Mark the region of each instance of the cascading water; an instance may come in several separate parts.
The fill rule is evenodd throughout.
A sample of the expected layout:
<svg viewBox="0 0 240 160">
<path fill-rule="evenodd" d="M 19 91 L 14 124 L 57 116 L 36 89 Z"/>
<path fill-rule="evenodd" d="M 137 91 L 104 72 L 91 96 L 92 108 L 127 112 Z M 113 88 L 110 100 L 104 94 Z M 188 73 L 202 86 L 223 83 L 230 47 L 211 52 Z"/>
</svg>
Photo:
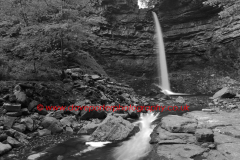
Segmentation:
<svg viewBox="0 0 240 160">
<path fill-rule="evenodd" d="M 170 86 L 169 78 L 168 73 L 166 57 L 164 44 L 163 37 L 160 24 L 157 16 L 155 12 L 152 12 L 153 14 L 155 24 L 156 40 L 157 51 L 158 75 L 160 79 L 159 85 L 154 84 L 159 87 L 165 95 L 188 95 L 190 94 L 180 93 L 175 93 L 171 91 Z"/>
<path fill-rule="evenodd" d="M 156 44 L 158 53 L 157 51 L 158 66 L 159 64 L 158 71 L 159 77 L 161 81 L 160 80 L 160 85 L 163 90 L 169 90 L 170 92 L 170 85 L 168 77 L 167 63 L 166 61 L 165 50 L 163 38 L 160 24 L 157 16 L 155 12 L 152 12 L 153 14 L 155 25 L 156 39 L 157 37 Z"/>
<path fill-rule="evenodd" d="M 140 124 L 140 131 L 128 141 L 123 143 L 122 145 L 114 150 L 114 156 L 115 160 L 138 160 L 142 158 L 143 157 L 147 156 L 147 155 L 151 149 L 151 145 L 149 143 L 150 139 L 150 135 L 152 132 L 154 127 L 151 123 L 155 120 L 157 119 L 158 114 L 154 115 L 154 113 L 149 113 L 145 114 L 141 114 L 140 119 L 137 123 L 136 121 L 135 124 Z"/>
</svg>

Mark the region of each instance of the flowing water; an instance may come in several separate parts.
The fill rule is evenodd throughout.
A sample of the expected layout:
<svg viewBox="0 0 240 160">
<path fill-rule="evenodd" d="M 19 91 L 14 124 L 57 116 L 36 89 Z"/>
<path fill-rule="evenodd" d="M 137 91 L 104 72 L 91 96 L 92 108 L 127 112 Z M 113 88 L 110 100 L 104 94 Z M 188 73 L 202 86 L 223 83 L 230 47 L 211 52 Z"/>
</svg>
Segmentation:
<svg viewBox="0 0 240 160">
<path fill-rule="evenodd" d="M 150 135 L 152 132 L 154 128 L 154 126 L 150 124 L 157 119 L 158 114 L 150 113 L 146 113 L 148 114 L 142 114 L 139 121 L 134 123 L 139 123 L 140 125 L 140 131 L 133 137 L 128 141 L 124 142 L 123 143 L 122 145 L 114 150 L 114 154 L 115 160 L 138 160 L 144 157 L 146 157 L 151 149 L 151 145 L 149 143 L 150 139 Z"/>
<path fill-rule="evenodd" d="M 37 156 L 39 156 L 39 160 L 48 160 L 52 159 L 63 160 L 93 160 L 91 159 L 100 160 L 141 160 L 145 159 L 148 154 L 151 150 L 150 140 L 150 136 L 155 126 L 152 122 L 159 118 L 159 114 L 152 113 L 141 114 L 139 121 L 133 123 L 140 126 L 140 131 L 130 138 L 122 142 L 113 142 L 115 143 L 107 142 L 89 142 L 88 140 L 89 136 L 83 136 L 80 138 L 71 139 L 52 148 L 36 154 L 32 156 L 33 160 Z M 182 94 L 180 93 L 175 93 L 171 92 L 170 87 L 168 76 L 167 65 L 164 46 L 161 28 L 156 13 L 153 13 L 156 29 L 157 38 L 158 54 L 159 74 L 161 81 L 159 86 L 165 94 L 171 95 Z M 198 106 L 197 110 L 201 110 Z M 168 112 L 166 115 L 170 113 Z"/>
<path fill-rule="evenodd" d="M 160 84 L 159 84 L 163 90 L 167 90 L 170 91 L 170 87 L 167 65 L 166 57 L 165 53 L 165 49 L 164 44 L 163 37 L 160 24 L 157 16 L 155 12 L 152 12 L 153 14 L 155 25 L 156 38 L 157 54 L 157 58 L 159 67 L 158 68 L 158 75 L 160 79 Z"/>
<path fill-rule="evenodd" d="M 157 55 L 158 73 L 159 78 L 160 80 L 159 85 L 155 85 L 158 86 L 162 91 L 160 92 L 162 92 L 166 95 L 188 95 L 190 94 L 180 93 L 175 93 L 171 91 L 170 86 L 169 78 L 168 74 L 167 63 L 165 50 L 163 38 L 161 27 L 157 16 L 155 12 L 152 12 L 154 19 L 155 27 L 156 37 Z"/>
</svg>

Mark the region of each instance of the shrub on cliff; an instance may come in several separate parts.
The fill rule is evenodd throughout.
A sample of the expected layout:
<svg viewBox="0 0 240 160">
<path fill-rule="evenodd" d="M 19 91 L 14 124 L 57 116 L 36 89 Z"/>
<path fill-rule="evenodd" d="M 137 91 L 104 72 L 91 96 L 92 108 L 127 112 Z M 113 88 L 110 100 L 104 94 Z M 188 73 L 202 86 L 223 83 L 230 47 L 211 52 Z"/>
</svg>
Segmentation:
<svg viewBox="0 0 240 160">
<path fill-rule="evenodd" d="M 4 57 L 3 61 L 9 62 L 5 65 L 8 66 L 11 77 L 15 79 L 28 80 L 34 80 L 38 79 L 37 77 L 56 79 L 62 69 L 67 68 L 68 54 L 75 52 L 82 52 L 82 50 L 88 50 L 96 41 L 98 37 L 92 34 L 91 27 L 100 23 L 105 23 L 105 19 L 101 17 L 101 10 L 98 10 L 93 7 L 97 3 L 90 0 L 45 0 L 41 1 L 37 0 L 10 0 L 8 1 L 0 0 L 0 21 L 4 22 L 0 24 L 0 51 Z M 1 77 L 6 77 L 5 69 Z"/>
<path fill-rule="evenodd" d="M 219 14 L 220 18 L 230 17 L 231 16 L 238 15 L 240 10 L 240 1 L 238 0 L 208 0 L 204 2 L 203 3 L 203 4 L 212 6 L 217 7 L 221 7 L 222 9 L 222 10 Z"/>
</svg>

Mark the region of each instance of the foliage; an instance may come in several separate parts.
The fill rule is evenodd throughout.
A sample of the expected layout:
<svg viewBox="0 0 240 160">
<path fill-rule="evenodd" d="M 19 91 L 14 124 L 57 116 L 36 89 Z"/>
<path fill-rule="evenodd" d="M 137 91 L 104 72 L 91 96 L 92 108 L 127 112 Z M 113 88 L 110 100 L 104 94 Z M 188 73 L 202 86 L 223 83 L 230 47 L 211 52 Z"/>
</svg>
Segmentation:
<svg viewBox="0 0 240 160">
<path fill-rule="evenodd" d="M 6 33 L 6 37 L 0 37 L 0 51 L 6 56 L 3 61 L 8 61 L 7 66 L 9 66 L 11 74 L 17 79 L 38 77 L 41 75 L 45 77 L 44 73 L 53 73 L 53 77 L 56 76 L 60 69 L 66 67 L 64 61 L 67 61 L 68 54 L 72 52 L 81 52 L 81 50 L 87 50 L 90 45 L 93 45 L 98 37 L 93 34 L 91 28 L 102 23 L 106 23 L 106 20 L 101 16 L 102 11 L 94 8 L 97 4 L 98 1 L 86 0 L 7 0 L 9 1 L 0 0 L 0 26 L 0 33 Z M 8 31 L 17 26 L 20 28 L 19 34 L 17 34 L 12 38 Z M 6 73 L 5 69 L 1 73 Z M 38 71 L 37 75 L 34 73 Z"/>
</svg>

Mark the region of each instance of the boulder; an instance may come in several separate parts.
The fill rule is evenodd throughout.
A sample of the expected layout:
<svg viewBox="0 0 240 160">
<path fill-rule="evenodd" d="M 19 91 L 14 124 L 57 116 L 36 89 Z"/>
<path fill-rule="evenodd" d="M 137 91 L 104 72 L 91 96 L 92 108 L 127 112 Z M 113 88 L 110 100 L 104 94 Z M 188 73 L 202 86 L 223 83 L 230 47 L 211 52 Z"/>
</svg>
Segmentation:
<svg viewBox="0 0 240 160">
<path fill-rule="evenodd" d="M 185 99 L 183 97 L 179 96 L 176 100 L 177 103 L 181 103 L 181 104 L 185 103 Z"/>
<path fill-rule="evenodd" d="M 161 127 L 171 132 L 176 133 L 195 133 L 195 131 L 197 127 L 197 121 L 194 119 L 192 119 L 175 115 L 168 115 L 170 116 L 163 117 L 161 123 Z"/>
<path fill-rule="evenodd" d="M 195 133 L 196 138 L 198 142 L 213 142 L 213 135 L 214 137 L 213 132 L 211 129 L 202 128 L 204 129 L 197 129 Z"/>
<path fill-rule="evenodd" d="M 230 89 L 227 87 L 225 87 L 223 88 L 214 94 L 212 98 L 214 99 L 219 98 L 232 98 L 236 96 L 236 94 L 235 93 L 231 93 Z"/>
<path fill-rule="evenodd" d="M 82 109 L 81 114 L 81 115 L 80 119 L 83 120 L 88 120 L 92 118 L 95 118 L 102 119 L 106 118 L 107 114 L 102 108 L 98 110 L 98 109 L 95 108 L 94 110 L 90 110 L 90 111 L 86 109 L 87 110 Z M 94 104 L 93 106 L 95 106 Z"/>
<path fill-rule="evenodd" d="M 3 133 L 1 134 L 0 135 L 0 142 L 2 142 L 7 139 L 8 135 L 7 137 L 7 134 Z"/>
<path fill-rule="evenodd" d="M 129 110 L 127 111 L 130 118 L 134 119 L 138 119 L 140 117 L 140 113 L 136 110 L 132 109 L 134 110 L 130 109 L 127 109 Z"/>
<path fill-rule="evenodd" d="M 11 128 L 13 124 L 15 121 L 16 117 L 3 116 L 5 117 L 3 117 L 4 121 L 3 119 L 4 123 L 4 127 L 8 128 L 7 129 Z"/>
<path fill-rule="evenodd" d="M 35 108 L 37 108 L 37 105 L 41 104 L 37 101 L 33 100 L 33 102 L 32 100 L 28 106 L 28 110 L 31 111 Z"/>
<path fill-rule="evenodd" d="M 13 94 L 16 96 L 17 102 L 20 102 L 22 104 L 26 102 L 27 101 L 27 97 L 25 93 L 21 91 L 17 91 Z"/>
<path fill-rule="evenodd" d="M 29 108 L 23 108 L 21 109 L 22 115 L 29 115 L 30 113 L 28 109 Z"/>
<path fill-rule="evenodd" d="M 91 134 L 96 130 L 99 125 L 100 124 L 96 124 L 95 122 L 89 122 L 89 123 L 85 125 L 79 130 L 77 134 Z"/>
<path fill-rule="evenodd" d="M 9 136 L 13 137 L 15 133 L 16 131 L 17 133 L 17 131 L 13 129 L 9 129 L 4 132 Z"/>
<path fill-rule="evenodd" d="M 53 117 L 44 117 L 44 118 L 41 124 L 43 127 L 49 130 L 53 133 L 59 133 L 63 131 L 62 125 L 61 125 L 60 121 Z"/>
<path fill-rule="evenodd" d="M 17 112 L 21 111 L 21 104 L 14 104 L 8 103 L 4 103 L 3 106 L 8 112 Z"/>
<path fill-rule="evenodd" d="M 41 152 L 43 153 L 38 153 L 28 156 L 27 160 L 37 160 L 43 156 L 47 154 L 47 152 Z"/>
<path fill-rule="evenodd" d="M 9 136 L 7 138 L 7 142 L 13 147 L 20 147 L 22 144 L 20 142 L 13 138 Z"/>
<path fill-rule="evenodd" d="M 110 115 L 108 115 L 92 134 L 90 138 L 91 141 L 100 141 L 117 140 L 121 140 L 127 137 L 133 129 L 134 127 L 134 125 L 128 121 L 123 119 L 122 117 L 117 117 Z"/>
<path fill-rule="evenodd" d="M 7 112 L 6 115 L 10 117 L 20 117 L 22 114 L 21 110 L 18 112 Z"/>
<path fill-rule="evenodd" d="M 7 152 L 11 150 L 12 149 L 11 145 L 7 144 L 4 144 L 0 142 L 0 155 L 2 155 Z"/>
<path fill-rule="evenodd" d="M 65 117 L 62 119 L 60 121 L 63 127 L 67 126 L 71 127 L 69 126 L 74 126 L 79 123 L 77 121 L 75 117 L 76 116 L 67 116 L 69 117 Z"/>
<path fill-rule="evenodd" d="M 69 134 L 73 134 L 73 129 L 71 127 L 67 126 L 66 129 L 66 133 Z"/>
<path fill-rule="evenodd" d="M 25 123 L 26 128 L 30 131 L 33 131 L 34 125 L 34 121 L 29 117 L 22 119 L 21 121 L 24 125 Z"/>
<path fill-rule="evenodd" d="M 23 124 L 15 124 L 12 128 L 15 130 L 23 133 L 26 129 L 26 126 Z"/>
<path fill-rule="evenodd" d="M 31 138 L 26 135 L 20 132 L 16 131 L 14 134 L 14 138 L 18 140 L 20 142 L 24 144 L 28 144 L 29 142 L 27 139 Z"/>
</svg>

